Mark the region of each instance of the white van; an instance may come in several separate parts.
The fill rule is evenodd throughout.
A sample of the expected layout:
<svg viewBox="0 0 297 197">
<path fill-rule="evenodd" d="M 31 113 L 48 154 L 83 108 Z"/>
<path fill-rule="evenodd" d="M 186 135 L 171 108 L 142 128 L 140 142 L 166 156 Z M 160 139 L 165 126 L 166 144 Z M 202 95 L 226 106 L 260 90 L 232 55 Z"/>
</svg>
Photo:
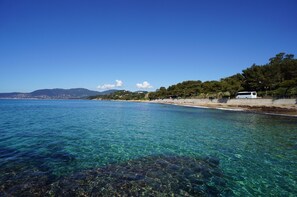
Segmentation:
<svg viewBox="0 0 297 197">
<path fill-rule="evenodd" d="M 247 98 L 257 98 L 257 94 L 256 91 L 247 91 L 243 92 L 238 92 L 236 96 L 236 99 Z"/>
</svg>

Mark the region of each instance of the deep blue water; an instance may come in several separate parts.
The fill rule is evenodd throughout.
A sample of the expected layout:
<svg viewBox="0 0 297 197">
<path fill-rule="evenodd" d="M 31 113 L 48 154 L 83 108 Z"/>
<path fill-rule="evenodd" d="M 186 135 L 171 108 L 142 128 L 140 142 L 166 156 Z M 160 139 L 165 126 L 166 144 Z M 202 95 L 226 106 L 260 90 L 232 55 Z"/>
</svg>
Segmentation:
<svg viewBox="0 0 297 197">
<path fill-rule="evenodd" d="M 186 158 L 190 161 L 193 158 L 212 158 L 220 163 L 218 167 L 222 172 L 220 176 L 224 181 L 219 190 L 215 190 L 218 181 L 212 181 L 213 177 L 203 179 L 209 182 L 199 189 L 209 192 L 211 187 L 216 191 L 209 195 L 236 196 L 293 196 L 297 194 L 297 118 L 263 115 L 251 113 L 192 108 L 158 104 L 102 101 L 64 100 L 0 100 L 0 194 L 18 194 L 18 190 L 31 192 L 30 187 L 45 188 L 38 194 L 44 194 L 50 190 L 54 194 L 53 186 L 60 184 L 62 179 L 64 184 L 73 182 L 76 173 L 82 174 L 97 169 L 104 169 L 110 174 L 112 170 L 121 169 L 123 174 L 131 168 L 134 173 L 136 166 L 149 172 L 152 164 L 148 161 L 156 160 L 155 155 L 160 158 L 169 156 L 175 158 L 174 162 L 178 162 Z M 190 193 L 196 184 L 190 182 L 188 188 Z M 177 189 L 171 192 L 183 192 L 176 183 Z M 110 163 L 116 167 L 106 168 Z M 125 166 L 117 167 L 117 165 L 129 165 L 129 169 Z M 162 180 L 154 174 L 156 180 Z M 89 185 L 94 184 L 90 180 Z M 172 190 L 167 188 L 166 192 Z"/>
</svg>

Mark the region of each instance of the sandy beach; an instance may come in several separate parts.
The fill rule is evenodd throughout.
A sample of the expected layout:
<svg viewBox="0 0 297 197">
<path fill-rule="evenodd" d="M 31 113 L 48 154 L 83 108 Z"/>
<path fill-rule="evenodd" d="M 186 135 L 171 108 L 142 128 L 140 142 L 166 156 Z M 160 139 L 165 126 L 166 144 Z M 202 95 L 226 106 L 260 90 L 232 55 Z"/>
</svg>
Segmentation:
<svg viewBox="0 0 297 197">
<path fill-rule="evenodd" d="M 148 102 L 155 103 L 168 104 L 182 106 L 190 107 L 205 108 L 209 108 L 222 110 L 239 111 L 243 111 L 259 113 L 265 114 L 278 115 L 290 116 L 297 117 L 297 105 L 295 104 L 273 104 L 269 105 L 267 104 L 263 105 L 259 104 L 252 104 L 248 102 L 244 103 L 245 102 L 240 102 L 243 104 L 238 104 L 222 103 L 202 102 L 199 100 L 200 102 L 195 102 L 195 99 L 188 100 L 186 99 L 165 99 L 161 100 L 156 100 L 150 101 Z"/>
</svg>

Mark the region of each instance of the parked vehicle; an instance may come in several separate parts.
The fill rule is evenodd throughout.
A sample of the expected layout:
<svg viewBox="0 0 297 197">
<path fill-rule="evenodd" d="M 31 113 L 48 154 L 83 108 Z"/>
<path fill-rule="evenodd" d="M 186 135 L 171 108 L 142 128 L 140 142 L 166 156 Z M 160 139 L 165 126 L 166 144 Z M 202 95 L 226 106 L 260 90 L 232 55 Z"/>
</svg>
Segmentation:
<svg viewBox="0 0 297 197">
<path fill-rule="evenodd" d="M 238 92 L 236 96 L 236 99 L 247 98 L 257 98 L 257 92 L 255 91 L 246 91 L 242 92 Z"/>
</svg>

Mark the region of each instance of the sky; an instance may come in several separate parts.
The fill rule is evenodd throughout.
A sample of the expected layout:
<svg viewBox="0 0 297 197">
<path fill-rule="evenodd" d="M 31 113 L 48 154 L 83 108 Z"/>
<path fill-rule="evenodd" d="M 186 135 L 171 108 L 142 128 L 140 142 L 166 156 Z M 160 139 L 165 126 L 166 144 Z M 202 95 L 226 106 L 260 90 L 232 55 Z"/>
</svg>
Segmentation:
<svg viewBox="0 0 297 197">
<path fill-rule="evenodd" d="M 251 0 L 247 1 L 229 0 L 137 0 L 133 1 L 129 0 L 42 0 L 0 0 L 0 92 L 30 92 L 37 89 L 50 88 L 84 88 L 101 91 L 108 89 L 144 90 L 153 91 L 162 86 L 166 87 L 187 80 L 217 80 L 238 73 L 255 63 L 259 65 L 266 64 L 270 58 L 281 52 L 297 55 L 297 0 Z"/>
</svg>

